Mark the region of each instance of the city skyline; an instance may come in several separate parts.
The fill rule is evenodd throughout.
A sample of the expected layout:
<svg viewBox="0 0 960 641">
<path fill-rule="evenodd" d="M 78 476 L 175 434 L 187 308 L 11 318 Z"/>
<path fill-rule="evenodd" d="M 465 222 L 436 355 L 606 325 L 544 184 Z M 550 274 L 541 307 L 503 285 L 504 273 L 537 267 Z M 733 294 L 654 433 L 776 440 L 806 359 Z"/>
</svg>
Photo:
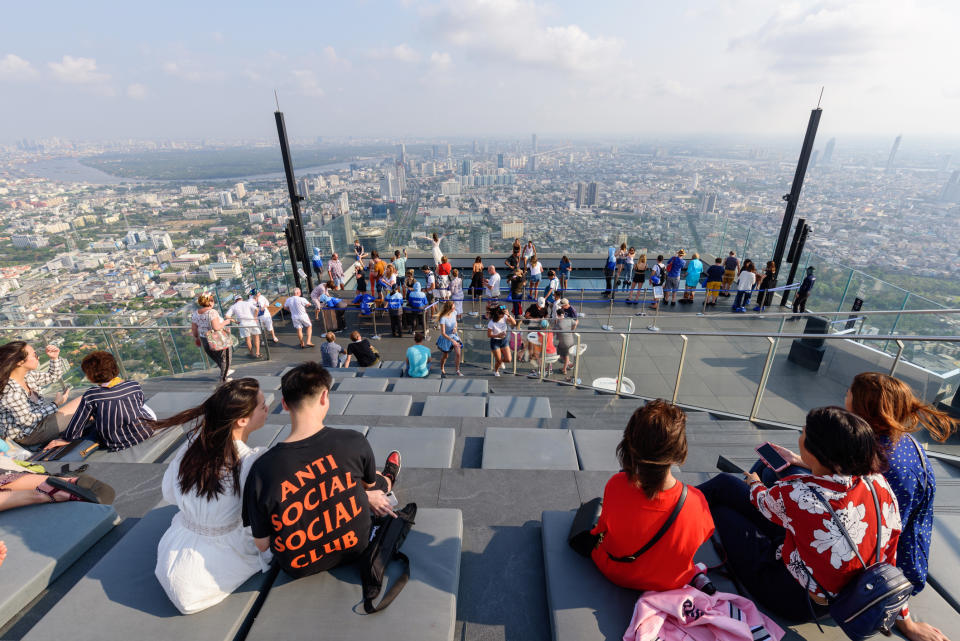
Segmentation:
<svg viewBox="0 0 960 641">
<path fill-rule="evenodd" d="M 824 86 L 824 136 L 874 135 L 909 139 L 959 135 L 960 84 L 950 71 L 955 49 L 948 29 L 960 18 L 959 7 L 945 2 L 825 2 L 810 6 L 782 2 L 773 6 L 753 0 L 645 6 L 616 1 L 599 6 L 507 0 L 471 0 L 455 3 L 408 0 L 352 6 L 293 5 L 271 13 L 254 4 L 170 5 L 161 12 L 111 3 L 94 6 L 6 7 L 0 54 L 0 91 L 14 98 L 0 105 L 0 141 L 53 136 L 89 139 L 144 138 L 270 138 L 274 88 L 300 136 L 442 137 L 540 134 L 542 141 L 562 135 L 689 135 L 725 133 L 771 136 L 794 135 Z"/>
</svg>

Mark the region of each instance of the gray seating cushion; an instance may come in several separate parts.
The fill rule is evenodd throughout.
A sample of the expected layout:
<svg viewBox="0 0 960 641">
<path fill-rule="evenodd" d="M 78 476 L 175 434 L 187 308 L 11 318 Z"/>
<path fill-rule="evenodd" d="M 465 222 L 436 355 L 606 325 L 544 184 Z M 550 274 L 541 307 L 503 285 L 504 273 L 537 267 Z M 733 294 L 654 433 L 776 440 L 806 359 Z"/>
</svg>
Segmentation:
<svg viewBox="0 0 960 641">
<path fill-rule="evenodd" d="M 455 432 L 454 428 L 432 427 L 404 427 L 374 426 L 367 436 L 375 455 L 378 466 L 382 466 L 388 454 L 393 450 L 401 451 L 403 466 L 417 468 L 451 468 L 455 441 Z"/>
<path fill-rule="evenodd" d="M 353 396 L 352 394 L 333 393 L 329 395 L 330 408 L 328 411 L 328 415 L 343 415 Z"/>
<path fill-rule="evenodd" d="M 5 541 L 8 551 L 0 573 L 0 627 L 8 621 L 35 598 L 113 527 L 118 520 L 116 512 L 109 506 L 78 502 L 68 502 L 57 504 L 41 505 L 5 511 L 0 518 L 0 541 Z"/>
<path fill-rule="evenodd" d="M 452 395 L 428 396 L 424 405 L 421 415 L 426 416 L 478 417 L 485 417 L 487 401 L 486 397 L 465 397 L 454 394 Z"/>
<path fill-rule="evenodd" d="M 77 461 L 123 463 L 152 463 L 161 459 L 165 453 L 176 446 L 185 436 L 185 431 L 188 426 L 174 426 L 158 432 L 146 440 L 134 446 L 115 452 L 111 452 L 104 450 L 94 450 L 85 458 L 80 455 L 92 441 L 86 441 L 75 447 L 68 453 L 59 459 L 63 461 Z"/>
<path fill-rule="evenodd" d="M 402 360 L 380 360 L 380 368 L 392 368 L 394 369 L 399 368 L 403 368 L 406 362 Z"/>
<path fill-rule="evenodd" d="M 488 416 L 492 418 L 506 417 L 511 418 L 552 418 L 551 409 L 549 399 L 541 397 L 525 397 L 494 395 L 489 397 Z"/>
<path fill-rule="evenodd" d="M 363 615 L 361 582 L 358 567 L 353 564 L 297 580 L 291 579 L 282 573 L 274 584 L 251 628 L 247 641 L 312 641 L 322 637 L 363 640 L 390 639 L 394 641 L 453 641 L 463 528 L 460 510 L 425 508 L 418 511 L 416 521 L 401 549 L 410 558 L 411 574 L 409 582 L 388 609 L 374 615 Z M 389 566 L 384 591 L 396 579 L 402 568 L 396 561 Z M 202 638 L 195 634 L 189 638 Z"/>
<path fill-rule="evenodd" d="M 403 372 L 402 368 L 387 368 L 389 367 L 375 368 L 366 368 L 363 374 L 363 377 L 374 378 L 399 378 L 403 376 Z"/>
<path fill-rule="evenodd" d="M 340 378 L 353 377 L 358 375 L 362 368 L 350 367 L 345 368 L 329 368 L 327 371 L 335 378 Z M 280 378 L 295 367 L 294 366 L 290 366 L 283 369 L 279 374 Z"/>
<path fill-rule="evenodd" d="M 211 395 L 214 390 L 212 386 L 208 389 L 203 391 L 163 392 L 159 392 L 148 399 L 146 403 L 161 420 L 172 416 L 186 409 L 200 405 Z"/>
<path fill-rule="evenodd" d="M 166 596 L 154 574 L 157 557 L 157 546 L 177 510 L 175 506 L 167 505 L 154 509 L 145 516 L 69 591 L 25 637 L 23 641 L 46 641 L 50 639 L 70 639 L 74 641 L 99 641 L 117 638 L 126 632 L 139 641 L 160 641 L 198 639 L 231 641 L 257 598 L 266 576 L 259 572 L 222 602 L 204 611 L 187 616 L 181 615 Z"/>
<path fill-rule="evenodd" d="M 546 593 L 553 641 L 611 640 L 621 639 L 631 618 L 638 593 L 617 587 L 602 575 L 591 560 L 575 553 L 569 546 L 567 539 L 574 515 L 572 511 L 545 511 L 542 515 L 542 540 L 546 581 Z"/>
<path fill-rule="evenodd" d="M 415 393 L 439 393 L 441 386 L 441 380 L 437 379 L 409 378 L 400 378 L 393 383 L 392 392 Z"/>
<path fill-rule="evenodd" d="M 931 541 L 929 571 L 928 581 L 954 608 L 960 610 L 960 575 L 956 572 L 960 564 L 960 514 L 947 513 L 935 514 Z"/>
<path fill-rule="evenodd" d="M 283 441 L 288 438 L 291 432 L 291 425 L 288 424 L 282 427 L 274 439 L 271 441 L 270 446 Z M 352 429 L 366 435 L 370 427 L 363 425 L 349 425 L 327 424 L 327 427 L 331 427 L 341 429 Z"/>
<path fill-rule="evenodd" d="M 289 424 L 285 425 L 279 424 L 272 424 L 268 423 L 263 426 L 249 435 L 247 441 L 247 445 L 251 447 L 270 447 L 276 440 L 281 431 L 286 429 L 289 434 Z"/>
<path fill-rule="evenodd" d="M 343 414 L 350 415 L 407 416 L 412 405 L 412 396 L 404 394 L 355 394 Z"/>
<path fill-rule="evenodd" d="M 574 429 L 572 432 L 581 469 L 589 471 L 611 471 L 615 472 L 621 469 L 616 453 L 616 448 L 623 436 L 623 430 L 600 430 Z"/>
<path fill-rule="evenodd" d="M 463 393 L 484 394 L 489 393 L 488 381 L 481 379 L 459 378 L 447 379 L 441 382 L 440 391 L 446 393 Z"/>
<path fill-rule="evenodd" d="M 338 392 L 385 392 L 389 382 L 387 379 L 361 377 L 363 378 L 346 378 L 339 381 L 336 388 Z"/>
<path fill-rule="evenodd" d="M 561 429 L 517 428 L 508 428 L 488 427 L 485 432 L 482 459 L 482 469 L 534 469 L 579 470 L 576 451 L 570 431 Z"/>
<path fill-rule="evenodd" d="M 281 376 L 265 376 L 257 375 L 253 376 L 259 383 L 261 390 L 265 391 L 276 391 L 280 389 L 281 381 Z"/>
</svg>

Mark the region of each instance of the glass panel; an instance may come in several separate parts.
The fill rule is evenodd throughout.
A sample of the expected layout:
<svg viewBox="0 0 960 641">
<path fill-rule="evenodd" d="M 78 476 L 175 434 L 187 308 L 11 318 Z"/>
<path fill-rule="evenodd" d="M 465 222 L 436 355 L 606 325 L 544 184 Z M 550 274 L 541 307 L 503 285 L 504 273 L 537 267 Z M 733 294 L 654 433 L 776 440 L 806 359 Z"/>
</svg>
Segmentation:
<svg viewBox="0 0 960 641">
<path fill-rule="evenodd" d="M 808 265 L 815 268 L 816 283 L 807 302 L 807 311 L 835 312 L 840 309 L 848 283 L 852 274 L 852 270 L 832 264 L 816 254 L 810 252 Z"/>
</svg>

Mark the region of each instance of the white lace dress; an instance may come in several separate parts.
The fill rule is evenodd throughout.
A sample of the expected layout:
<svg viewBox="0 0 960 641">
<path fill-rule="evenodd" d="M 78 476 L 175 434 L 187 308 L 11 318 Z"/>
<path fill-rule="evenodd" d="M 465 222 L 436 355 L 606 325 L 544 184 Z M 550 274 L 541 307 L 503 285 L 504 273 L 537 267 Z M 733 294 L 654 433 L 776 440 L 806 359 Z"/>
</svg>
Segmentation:
<svg viewBox="0 0 960 641">
<path fill-rule="evenodd" d="M 241 521 L 242 491 L 238 494 L 233 492 L 231 478 L 225 480 L 225 491 L 217 500 L 207 500 L 192 492 L 186 495 L 181 493 L 178 480 L 179 468 L 189 442 L 180 448 L 166 470 L 162 483 L 163 499 L 179 508 L 170 527 L 159 542 L 155 574 L 171 602 L 184 614 L 191 614 L 208 608 L 220 602 L 258 571 L 268 569 L 270 551 L 262 555 L 258 552 L 249 529 L 243 527 Z M 241 441 L 234 441 L 241 459 L 241 484 L 245 481 L 252 464 L 267 448 L 251 448 Z"/>
</svg>

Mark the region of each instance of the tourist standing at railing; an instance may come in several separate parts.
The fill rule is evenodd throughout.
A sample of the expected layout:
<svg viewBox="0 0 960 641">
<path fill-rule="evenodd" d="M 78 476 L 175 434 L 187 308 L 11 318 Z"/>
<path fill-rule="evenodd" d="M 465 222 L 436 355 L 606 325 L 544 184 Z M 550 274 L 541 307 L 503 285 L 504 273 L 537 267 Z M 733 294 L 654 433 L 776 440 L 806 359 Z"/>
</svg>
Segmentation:
<svg viewBox="0 0 960 641">
<path fill-rule="evenodd" d="M 433 304 L 437 297 L 437 286 L 435 274 L 428 265 L 424 265 L 422 269 L 425 279 L 425 286 L 423 290 L 427 299 L 427 305 L 428 307 Z M 436 309 L 434 307 L 430 314 L 431 318 L 435 317 L 436 313 Z"/>
<path fill-rule="evenodd" d="M 528 240 L 528 241 L 522 252 L 522 258 L 521 269 L 527 269 L 532 259 L 537 253 L 535 245 L 532 240 Z"/>
<path fill-rule="evenodd" d="M 319 320 L 322 309 L 325 305 L 325 300 L 327 293 L 327 288 L 326 284 L 322 282 L 319 282 L 310 294 L 310 298 L 315 308 L 315 316 L 314 320 Z"/>
<path fill-rule="evenodd" d="M 560 280 L 560 285 L 561 295 L 567 289 L 569 276 L 572 270 L 572 266 L 571 262 L 566 255 L 563 255 L 559 263 L 558 270 L 558 276 Z"/>
<path fill-rule="evenodd" d="M 634 247 L 630 247 L 623 256 L 622 268 L 617 276 L 617 287 L 626 290 L 630 287 L 636 256 L 636 250 Z"/>
<path fill-rule="evenodd" d="M 483 279 L 484 289 L 484 297 L 486 298 L 488 308 L 499 305 L 500 288 L 501 278 L 493 265 L 489 265 L 486 278 Z"/>
<path fill-rule="evenodd" d="M 722 282 L 722 290 L 721 295 L 724 297 L 730 297 L 735 282 L 737 277 L 740 266 L 740 261 L 736 256 L 736 251 L 730 251 L 728 256 L 723 262 L 724 272 Z"/>
<path fill-rule="evenodd" d="M 269 570 L 270 552 L 259 553 L 250 531 L 241 524 L 243 488 L 253 463 L 267 448 L 250 448 L 246 443 L 250 434 L 262 427 L 267 416 L 267 405 L 256 379 L 242 378 L 220 387 L 202 405 L 189 409 L 156 424 L 157 429 L 193 423 L 189 439 L 175 454 L 162 479 L 163 499 L 179 508 L 171 524 L 158 543 L 155 576 L 173 605 L 184 614 L 195 613 L 219 603 L 257 572 Z"/>
<path fill-rule="evenodd" d="M 794 314 L 805 313 L 806 309 L 806 304 L 813 287 L 816 281 L 814 274 L 814 266 L 809 266 L 806 271 L 806 275 L 797 291 L 792 308 Z"/>
<path fill-rule="evenodd" d="M 414 282 L 407 296 L 407 303 L 410 311 L 405 310 L 405 314 L 409 322 L 407 323 L 411 328 L 412 331 L 416 331 L 418 327 L 422 331 L 426 331 L 424 324 L 424 310 L 428 304 L 426 295 L 422 291 L 422 285 L 418 282 Z"/>
<path fill-rule="evenodd" d="M 753 288 L 756 282 L 756 276 L 752 262 L 746 262 L 737 279 L 737 294 L 732 308 L 732 312 L 745 313 L 745 306 L 748 302 Z"/>
<path fill-rule="evenodd" d="M 353 247 L 356 262 L 361 262 L 367 255 L 364 250 L 358 239 L 355 239 Z"/>
<path fill-rule="evenodd" d="M 635 304 L 641 303 L 640 298 L 643 288 L 647 266 L 646 254 L 640 254 L 635 261 L 632 274 L 630 280 L 631 280 L 630 291 L 627 298 L 627 302 Z"/>
<path fill-rule="evenodd" d="M 742 262 L 741 272 L 745 270 L 749 267 L 751 272 L 755 275 L 754 283 L 750 291 L 747 293 L 746 298 L 742 303 L 741 307 L 745 307 L 750 304 L 752 294 L 760 282 L 761 276 L 757 270 L 752 260 L 746 259 Z"/>
<path fill-rule="evenodd" d="M 333 253 L 328 264 L 328 272 L 335 289 L 339 290 L 344 288 L 346 281 L 342 264 L 337 253 Z"/>
<path fill-rule="evenodd" d="M 699 260 L 699 253 L 694 253 L 686 265 L 686 269 L 685 290 L 683 296 L 683 300 L 688 304 L 693 303 L 696 289 L 699 288 L 701 276 L 704 268 L 703 262 Z"/>
<path fill-rule="evenodd" d="M 452 267 L 445 256 L 443 256 L 436 275 L 437 280 L 436 295 L 437 299 L 441 301 L 449 300 L 450 296 L 450 275 L 452 271 Z"/>
<path fill-rule="evenodd" d="M 405 297 L 410 295 L 409 294 L 413 291 L 414 285 L 416 282 L 415 271 L 412 267 L 406 270 L 405 277 L 403 283 L 402 292 Z"/>
<path fill-rule="evenodd" d="M 382 288 L 384 296 L 392 292 L 393 289 L 397 287 L 398 274 L 392 264 L 386 264 L 384 275 L 383 275 L 378 282 Z"/>
<path fill-rule="evenodd" d="M 884 475 L 897 499 L 903 529 L 897 547 L 897 566 L 914 585 L 913 595 L 919 593 L 926 584 L 935 506 L 936 480 L 933 468 L 926 454 L 911 434 L 923 428 L 938 442 L 944 442 L 957 430 L 957 421 L 918 398 L 906 383 L 885 374 L 868 372 L 859 374 L 854 379 L 845 398 L 845 407 L 867 421 L 887 454 L 889 465 Z M 928 624 L 915 621 L 908 617 L 897 621 L 897 628 L 912 641 L 946 640 L 941 632 Z"/>
<path fill-rule="evenodd" d="M 614 286 L 614 290 L 619 289 L 621 282 L 621 278 L 623 271 L 626 257 L 628 252 L 626 243 L 622 243 L 619 249 L 615 253 L 615 265 Z"/>
<path fill-rule="evenodd" d="M 439 266 L 443 255 L 440 246 L 443 237 L 434 232 L 431 236 L 426 236 L 424 237 L 432 243 L 431 250 L 435 268 Z"/>
<path fill-rule="evenodd" d="M 475 301 L 482 296 L 484 275 L 484 265 L 481 256 L 477 256 L 472 266 L 472 273 L 470 287 L 470 294 L 473 300 Z"/>
<path fill-rule="evenodd" d="M 494 369 L 494 376 L 501 376 L 500 369 L 512 360 L 510 348 L 508 342 L 508 327 L 516 327 L 518 321 L 503 307 L 499 305 L 488 310 L 490 320 L 487 326 L 487 332 L 490 343 L 490 348 L 495 360 Z"/>
<path fill-rule="evenodd" d="M 535 298 L 538 294 L 539 285 L 541 280 L 543 267 L 535 254 L 529 258 L 527 265 L 527 270 L 529 274 L 528 280 L 529 288 L 529 298 Z"/>
<path fill-rule="evenodd" d="M 406 248 L 404 248 L 401 255 L 401 250 L 394 250 L 394 257 L 392 263 L 395 272 L 401 279 L 406 272 L 407 253 Z"/>
<path fill-rule="evenodd" d="M 611 245 L 608 249 L 607 259 L 604 267 L 605 289 L 603 293 L 603 297 L 608 298 L 612 296 L 613 292 L 613 285 L 617 261 L 615 255 L 617 250 Z"/>
<path fill-rule="evenodd" d="M 759 312 L 764 311 L 765 307 L 772 303 L 773 292 L 769 290 L 773 287 L 776 281 L 776 266 L 774 261 L 768 261 L 763 277 L 759 285 L 757 297 L 757 304 L 752 311 Z"/>
<path fill-rule="evenodd" d="M 684 259 L 685 251 L 681 248 L 668 262 L 666 266 L 666 276 L 664 290 L 664 304 L 669 299 L 671 305 L 676 305 L 676 301 L 677 293 L 680 288 L 680 280 L 681 274 L 687 262 Z"/>
<path fill-rule="evenodd" d="M 651 270 L 650 285 L 655 288 L 660 286 L 662 290 L 664 284 L 666 271 L 663 263 L 664 255 L 658 255 L 655 263 Z M 656 310 L 658 307 L 658 303 L 656 297 L 653 302 L 649 307 L 650 310 Z"/>
<path fill-rule="evenodd" d="M 568 306 L 569 304 L 566 299 L 561 299 L 560 302 L 561 309 L 558 309 L 558 316 L 555 324 L 557 331 L 557 352 L 562 361 L 561 375 L 569 382 L 572 380 L 572 375 L 568 378 L 568 371 L 573 368 L 572 358 L 574 357 L 575 347 L 575 339 L 573 332 L 578 321 L 575 317 L 571 317 L 561 314 L 562 305 L 566 302 Z"/>
<path fill-rule="evenodd" d="M 403 303 L 404 301 L 403 296 L 395 285 L 391 290 L 390 294 L 387 298 L 387 305 L 391 328 L 391 336 L 396 337 L 402 337 L 403 332 L 402 327 Z"/>
<path fill-rule="evenodd" d="M 555 271 L 551 269 L 548 272 L 548 281 L 544 289 L 543 295 L 551 318 L 556 317 L 556 301 L 559 295 L 560 284 Z"/>
<path fill-rule="evenodd" d="M 714 264 L 709 267 L 706 272 L 706 286 L 705 305 L 715 305 L 721 292 L 721 287 L 723 287 L 723 280 L 725 276 L 725 270 L 722 264 L 722 259 L 717 257 Z"/>
<path fill-rule="evenodd" d="M 464 294 L 463 287 L 463 282 L 458 269 L 453 269 L 451 273 L 450 289 L 451 299 L 454 303 L 458 322 L 462 319 Z"/>
<path fill-rule="evenodd" d="M 441 376 L 445 376 L 445 364 L 451 351 L 454 352 L 456 373 L 459 377 L 463 375 L 460 369 L 462 354 L 462 341 L 457 332 L 457 323 L 454 303 L 446 300 L 441 307 L 438 318 L 440 333 L 435 343 L 442 354 L 440 361 Z"/>
<path fill-rule="evenodd" d="M 257 318 L 261 326 L 265 332 L 269 332 L 274 343 L 278 343 L 279 341 L 275 333 L 272 315 L 270 312 L 269 300 L 256 289 L 251 289 L 249 296 L 249 302 L 257 309 Z"/>
<path fill-rule="evenodd" d="M 292 295 L 285 300 L 284 307 L 290 312 L 292 325 L 296 329 L 299 343 L 301 349 L 315 346 L 311 341 L 312 337 L 312 325 L 306 308 L 312 304 L 301 296 L 301 289 L 295 288 Z M 306 335 L 304 339 L 304 329 Z"/>
<path fill-rule="evenodd" d="M 191 314 L 191 332 L 197 345 L 201 347 L 204 351 L 219 368 L 220 372 L 220 383 L 226 381 L 232 372 L 230 368 L 232 356 L 232 346 L 229 345 L 223 349 L 217 350 L 212 349 L 207 337 L 211 330 L 218 332 L 226 328 L 233 319 L 229 318 L 223 319 L 214 307 L 215 300 L 212 293 L 202 293 L 197 300 L 197 309 Z M 299 295 L 299 289 L 295 289 L 296 294 Z"/>
<path fill-rule="evenodd" d="M 384 275 L 386 270 L 386 263 L 380 257 L 378 252 L 375 249 L 371 254 L 369 273 L 370 287 L 370 293 L 375 295 L 377 299 L 382 299 L 384 294 L 384 290 L 380 280 Z"/>
<path fill-rule="evenodd" d="M 522 306 L 524 298 L 525 280 L 523 273 L 518 267 L 513 271 L 509 281 L 510 295 L 510 300 L 512 304 L 512 312 L 516 317 L 522 313 Z"/>
<path fill-rule="evenodd" d="M 65 388 L 56 394 L 53 400 L 47 400 L 40 394 L 42 388 L 61 380 L 69 365 L 60 355 L 59 347 L 47 344 L 45 351 L 50 360 L 46 372 L 38 372 L 39 360 L 33 347 L 23 341 L 12 341 L 0 347 L 0 428 L 3 438 L 9 438 L 24 446 L 41 445 L 58 436 L 68 425 L 80 402 L 80 396 L 69 401 L 69 388 Z"/>
<path fill-rule="evenodd" d="M 313 269 L 318 280 L 322 280 L 324 269 L 324 263 L 320 253 L 320 249 L 314 246 L 311 262 Z"/>
<path fill-rule="evenodd" d="M 239 327 L 238 331 L 240 338 L 245 340 L 249 355 L 256 359 L 261 358 L 260 345 L 261 330 L 256 318 L 256 307 L 245 300 L 242 294 L 237 294 L 234 299 L 234 303 L 226 312 L 227 318 L 236 318 Z"/>
<path fill-rule="evenodd" d="M 524 262 L 521 257 L 519 248 L 515 248 L 511 254 L 504 260 L 504 264 L 511 274 L 514 270 L 523 269 L 521 266 Z"/>
</svg>

